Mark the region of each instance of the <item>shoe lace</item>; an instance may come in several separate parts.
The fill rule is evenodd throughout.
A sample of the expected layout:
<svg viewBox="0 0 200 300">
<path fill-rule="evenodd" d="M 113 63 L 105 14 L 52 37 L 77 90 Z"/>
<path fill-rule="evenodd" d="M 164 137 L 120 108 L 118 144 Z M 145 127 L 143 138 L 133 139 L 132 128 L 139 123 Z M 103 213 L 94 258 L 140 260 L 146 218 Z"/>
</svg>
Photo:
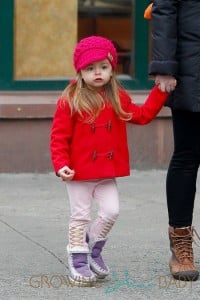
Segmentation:
<svg viewBox="0 0 200 300">
<path fill-rule="evenodd" d="M 199 235 L 194 227 L 190 228 L 192 229 L 186 228 L 189 234 L 187 234 L 183 236 L 176 234 L 178 233 L 173 233 L 172 236 L 174 241 L 174 245 L 178 255 L 180 261 L 182 262 L 186 259 L 187 259 L 192 262 L 193 262 L 193 255 L 192 242 L 194 242 L 199 248 L 200 246 L 195 239 L 194 236 L 199 240 L 200 240 L 200 236 Z"/>
<path fill-rule="evenodd" d="M 69 231 L 69 238 L 70 244 L 72 247 L 79 246 L 83 246 L 84 234 L 84 227 L 81 226 L 73 227 L 70 226 Z"/>
<path fill-rule="evenodd" d="M 110 221 L 112 220 L 108 221 L 105 223 L 103 228 L 102 229 L 101 233 L 99 234 L 99 238 L 106 238 L 106 237 L 111 229 L 114 223 L 114 221 Z"/>
</svg>

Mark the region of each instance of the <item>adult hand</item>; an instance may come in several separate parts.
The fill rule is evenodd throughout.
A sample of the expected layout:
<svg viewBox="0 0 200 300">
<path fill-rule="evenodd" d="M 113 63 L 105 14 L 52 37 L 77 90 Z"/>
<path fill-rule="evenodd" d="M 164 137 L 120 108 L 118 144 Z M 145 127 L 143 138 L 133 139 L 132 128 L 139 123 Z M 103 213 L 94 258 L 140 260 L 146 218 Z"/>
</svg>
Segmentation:
<svg viewBox="0 0 200 300">
<path fill-rule="evenodd" d="M 172 76 L 168 75 L 156 75 L 155 79 L 155 83 L 162 92 L 168 92 L 168 93 L 172 92 L 175 88 L 177 84 L 177 83 L 176 79 Z"/>
<path fill-rule="evenodd" d="M 58 171 L 59 178 L 60 176 L 63 181 L 67 181 L 72 180 L 75 174 L 75 171 L 66 166 L 64 167 Z"/>
</svg>

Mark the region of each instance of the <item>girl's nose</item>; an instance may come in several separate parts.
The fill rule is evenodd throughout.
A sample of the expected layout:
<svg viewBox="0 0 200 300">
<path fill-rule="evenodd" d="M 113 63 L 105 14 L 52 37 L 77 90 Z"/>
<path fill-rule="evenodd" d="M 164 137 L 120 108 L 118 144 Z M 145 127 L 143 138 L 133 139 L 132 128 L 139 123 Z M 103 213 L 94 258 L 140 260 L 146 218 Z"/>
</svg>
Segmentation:
<svg viewBox="0 0 200 300">
<path fill-rule="evenodd" d="M 95 68 L 95 74 L 100 74 L 100 68 Z"/>
</svg>

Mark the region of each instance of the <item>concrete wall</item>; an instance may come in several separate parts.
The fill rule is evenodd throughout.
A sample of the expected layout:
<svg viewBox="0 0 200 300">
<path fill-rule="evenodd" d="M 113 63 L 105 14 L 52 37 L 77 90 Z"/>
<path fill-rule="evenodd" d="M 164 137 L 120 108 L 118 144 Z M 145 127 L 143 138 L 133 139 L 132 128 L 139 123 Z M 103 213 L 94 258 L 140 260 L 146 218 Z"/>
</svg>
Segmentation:
<svg viewBox="0 0 200 300">
<path fill-rule="evenodd" d="M 0 154 L 0 172 L 47 172 L 52 171 L 49 152 L 49 134 L 56 101 L 59 96 L 59 92 L 20 92 L 14 93 L 0 93 L 0 139 L 1 143 Z M 131 168 L 143 169 L 156 168 L 166 168 L 168 164 L 172 151 L 173 145 L 170 110 L 167 108 L 163 108 L 156 118 L 150 124 L 143 126 L 128 124 L 128 133 Z M 134 95 L 130 93 L 135 103 L 141 104 L 144 100 L 146 96 L 146 92 L 134 92 Z"/>
</svg>

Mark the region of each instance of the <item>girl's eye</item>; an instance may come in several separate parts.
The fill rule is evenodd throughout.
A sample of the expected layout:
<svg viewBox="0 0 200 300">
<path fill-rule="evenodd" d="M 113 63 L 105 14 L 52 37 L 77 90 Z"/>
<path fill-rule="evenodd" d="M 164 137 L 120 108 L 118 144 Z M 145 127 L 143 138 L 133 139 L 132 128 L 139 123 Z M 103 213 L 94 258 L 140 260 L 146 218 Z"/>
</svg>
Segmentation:
<svg viewBox="0 0 200 300">
<path fill-rule="evenodd" d="M 103 69 L 107 69 L 109 67 L 107 65 L 103 65 L 102 68 Z"/>
<path fill-rule="evenodd" d="M 86 71 L 92 71 L 93 70 L 93 66 L 88 66 L 86 69 Z"/>
</svg>

